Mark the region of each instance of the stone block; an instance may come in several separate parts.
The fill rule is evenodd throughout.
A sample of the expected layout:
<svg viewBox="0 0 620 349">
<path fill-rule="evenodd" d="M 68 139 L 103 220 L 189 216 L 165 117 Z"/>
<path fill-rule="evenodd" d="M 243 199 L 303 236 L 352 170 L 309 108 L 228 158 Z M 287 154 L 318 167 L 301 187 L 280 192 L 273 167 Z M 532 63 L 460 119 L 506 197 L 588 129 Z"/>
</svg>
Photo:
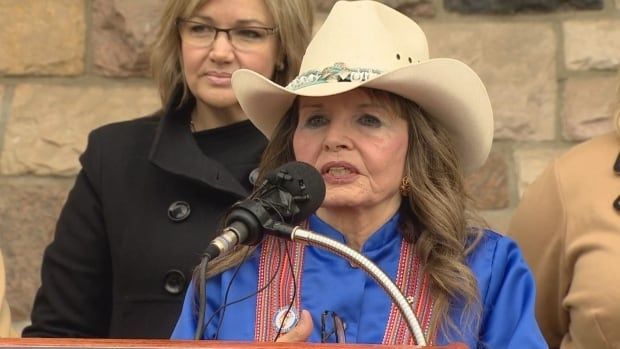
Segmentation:
<svg viewBox="0 0 620 349">
<path fill-rule="evenodd" d="M 566 2 L 573 7 L 577 9 L 584 10 L 599 10 L 604 8 L 604 0 L 570 0 Z"/>
<path fill-rule="evenodd" d="M 569 78 L 566 82 L 563 95 L 563 109 L 562 116 L 563 134 L 566 139 L 580 141 L 585 140 L 597 135 L 605 133 L 613 129 L 612 117 L 616 106 L 616 95 L 618 88 L 618 82 L 615 76 L 611 77 L 597 77 Z"/>
<path fill-rule="evenodd" d="M 550 165 L 551 161 L 559 156 L 568 150 L 569 146 L 561 147 L 548 147 L 546 148 L 542 146 L 538 148 L 518 149 L 514 151 L 514 159 L 517 178 L 518 194 L 520 198 L 529 184 L 535 180 L 546 167 Z"/>
<path fill-rule="evenodd" d="M 58 215 L 63 204 L 71 184 L 65 180 L 48 180 L 35 182 L 16 179 L 9 182 L 3 179 L 0 183 L 0 246 L 4 254 L 7 277 L 7 298 L 11 307 L 13 318 L 16 322 L 29 320 L 30 313 L 35 293 L 40 285 L 40 268 L 44 249 L 51 240 Z"/>
<path fill-rule="evenodd" d="M 429 17 L 434 17 L 436 13 L 436 9 L 432 0 L 378 0 L 381 2 L 403 13 L 412 18 Z M 329 12 L 337 0 L 312 0 L 315 7 L 316 11 L 325 13 Z"/>
<path fill-rule="evenodd" d="M 612 70 L 617 69 L 620 65 L 620 19 L 611 20 L 603 19 L 598 19 L 594 20 L 574 20 L 563 22 L 564 40 L 564 49 L 565 65 L 567 69 L 579 71 L 590 70 Z"/>
<path fill-rule="evenodd" d="M 510 13 L 527 10 L 542 11 L 551 11 L 555 9 L 559 6 L 560 2 L 559 0 L 513 0 L 509 1 L 503 0 L 444 0 L 444 5 L 447 10 L 465 13 Z"/>
<path fill-rule="evenodd" d="M 489 93 L 494 111 L 495 133 L 496 139 L 532 140 L 552 140 L 555 136 L 555 122 L 557 91 L 556 56 L 556 37 L 551 24 L 547 23 L 516 22 L 510 23 L 434 23 L 426 22 L 421 25 L 428 36 L 431 58 L 446 57 L 459 59 L 471 67 L 477 72 L 486 86 Z"/>
<path fill-rule="evenodd" d="M 474 200 L 475 207 L 478 209 L 492 210 L 507 208 L 509 204 L 508 167 L 506 160 L 502 154 L 498 151 L 493 150 L 486 162 L 480 169 L 466 178 L 465 184 L 468 191 Z"/>
<path fill-rule="evenodd" d="M 115 85 L 95 86 L 64 86 L 37 84 L 23 84 L 16 87 L 8 120 L 5 126 L 4 144 L 0 158 L 0 174 L 9 175 L 21 175 L 25 174 L 71 176 L 76 174 L 79 169 L 78 157 L 84 150 L 88 132 L 94 128 L 106 123 L 134 118 L 152 113 L 161 106 L 154 87 L 136 84 L 119 83 Z"/>
<path fill-rule="evenodd" d="M 497 13 L 508 14 L 518 12 L 549 12 L 564 8 L 571 9 L 586 9 L 591 10 L 598 9 L 602 9 L 604 5 L 604 0 L 444 0 L 444 5 L 447 10 L 452 11 L 469 14 L 474 13 Z"/>
<path fill-rule="evenodd" d="M 56 0 L 52 1 L 30 0 L 0 0 L 0 21 L 2 28 L 0 35 L 0 74 L 11 75 L 57 75 L 61 76 L 81 74 L 84 70 L 85 34 L 85 0 Z"/>
<path fill-rule="evenodd" d="M 159 20 L 163 6 L 164 0 L 134 0 L 130 1 L 122 0 L 93 0 L 92 5 L 93 26 L 92 33 L 92 58 L 95 71 L 101 75 L 110 76 L 149 76 L 149 48 L 155 38 Z"/>
</svg>

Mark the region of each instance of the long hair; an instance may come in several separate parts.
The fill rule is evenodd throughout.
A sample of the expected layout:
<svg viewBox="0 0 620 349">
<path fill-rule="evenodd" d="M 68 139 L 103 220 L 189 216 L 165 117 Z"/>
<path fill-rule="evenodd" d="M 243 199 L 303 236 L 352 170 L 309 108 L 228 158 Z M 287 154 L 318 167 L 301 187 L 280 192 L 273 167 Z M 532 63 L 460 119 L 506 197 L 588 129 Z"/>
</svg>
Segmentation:
<svg viewBox="0 0 620 349">
<path fill-rule="evenodd" d="M 388 104 L 395 107 L 397 115 L 403 115 L 408 122 L 409 134 L 409 147 L 405 163 L 405 175 L 410 178 L 410 188 L 401 205 L 401 210 L 404 240 L 414 243 L 416 252 L 422 262 L 431 282 L 432 293 L 435 298 L 434 312 L 435 318 L 431 330 L 451 334 L 461 335 L 464 329 L 473 329 L 478 326 L 481 312 L 477 282 L 473 273 L 466 263 L 466 257 L 471 252 L 482 236 L 483 221 L 472 208 L 471 200 L 465 189 L 462 169 L 454 146 L 446 130 L 415 103 L 404 98 L 385 92 L 375 90 L 373 93 L 379 98 L 383 95 Z M 465 326 L 459 329 L 450 317 L 451 306 L 463 302 L 460 323 Z"/>
<path fill-rule="evenodd" d="M 184 79 L 181 52 L 181 41 L 177 26 L 177 19 L 190 17 L 204 5 L 209 0 L 168 0 L 159 23 L 159 30 L 152 48 L 150 63 L 152 75 L 158 88 L 162 106 L 167 105 L 176 88 L 183 87 L 183 96 L 180 102 L 181 104 L 193 97 Z M 298 74 L 303 55 L 312 35 L 314 13 L 310 0 L 264 0 L 267 7 L 274 19 L 277 28 L 278 50 L 278 57 L 275 72 L 272 80 L 281 85 L 286 85 L 292 78 Z"/>
</svg>

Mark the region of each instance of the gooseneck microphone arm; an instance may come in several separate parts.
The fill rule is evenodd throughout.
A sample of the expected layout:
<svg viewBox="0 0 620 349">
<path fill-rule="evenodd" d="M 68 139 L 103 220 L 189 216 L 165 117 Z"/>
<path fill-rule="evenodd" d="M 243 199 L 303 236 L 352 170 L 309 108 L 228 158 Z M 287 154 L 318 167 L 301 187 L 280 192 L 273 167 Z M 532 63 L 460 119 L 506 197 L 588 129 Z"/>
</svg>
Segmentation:
<svg viewBox="0 0 620 349">
<path fill-rule="evenodd" d="M 343 244 L 326 236 L 303 229 L 298 226 L 294 227 L 280 222 L 273 222 L 270 233 L 282 238 L 289 239 L 293 241 L 302 241 L 314 246 L 326 249 L 344 258 L 348 261 L 360 266 L 364 270 L 385 290 L 400 311 L 416 341 L 417 345 L 423 346 L 427 345 L 422 329 L 409 303 L 400 290 L 384 272 L 370 260 L 358 252 Z"/>
</svg>

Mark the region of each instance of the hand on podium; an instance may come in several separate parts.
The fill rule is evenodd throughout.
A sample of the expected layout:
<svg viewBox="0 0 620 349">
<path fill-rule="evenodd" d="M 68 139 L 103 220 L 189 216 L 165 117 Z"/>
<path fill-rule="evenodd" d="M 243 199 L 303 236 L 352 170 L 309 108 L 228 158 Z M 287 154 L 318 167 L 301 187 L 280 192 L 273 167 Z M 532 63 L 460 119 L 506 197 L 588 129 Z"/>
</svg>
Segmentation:
<svg viewBox="0 0 620 349">
<path fill-rule="evenodd" d="M 292 329 L 287 333 L 279 337 L 276 342 L 306 342 L 310 336 L 314 327 L 312 318 L 310 314 L 306 309 L 301 311 L 300 319 L 293 329 Z"/>
</svg>

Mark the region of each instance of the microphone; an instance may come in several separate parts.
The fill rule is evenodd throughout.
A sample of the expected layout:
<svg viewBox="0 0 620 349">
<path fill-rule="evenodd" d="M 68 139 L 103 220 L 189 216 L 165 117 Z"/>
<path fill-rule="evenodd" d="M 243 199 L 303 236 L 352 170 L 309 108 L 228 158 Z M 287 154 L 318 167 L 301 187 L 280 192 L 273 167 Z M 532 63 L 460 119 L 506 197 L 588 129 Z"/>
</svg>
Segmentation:
<svg viewBox="0 0 620 349">
<path fill-rule="evenodd" d="M 211 242 L 205 251 L 204 257 L 211 260 L 222 254 L 227 253 L 239 244 L 254 245 L 261 241 L 265 231 L 273 228 L 274 224 L 279 223 L 298 224 L 318 209 L 324 200 L 325 192 L 325 185 L 322 177 L 316 169 L 307 163 L 295 161 L 284 164 L 268 174 L 257 190 L 249 197 L 233 205 L 226 216 L 223 232 Z"/>
</svg>

